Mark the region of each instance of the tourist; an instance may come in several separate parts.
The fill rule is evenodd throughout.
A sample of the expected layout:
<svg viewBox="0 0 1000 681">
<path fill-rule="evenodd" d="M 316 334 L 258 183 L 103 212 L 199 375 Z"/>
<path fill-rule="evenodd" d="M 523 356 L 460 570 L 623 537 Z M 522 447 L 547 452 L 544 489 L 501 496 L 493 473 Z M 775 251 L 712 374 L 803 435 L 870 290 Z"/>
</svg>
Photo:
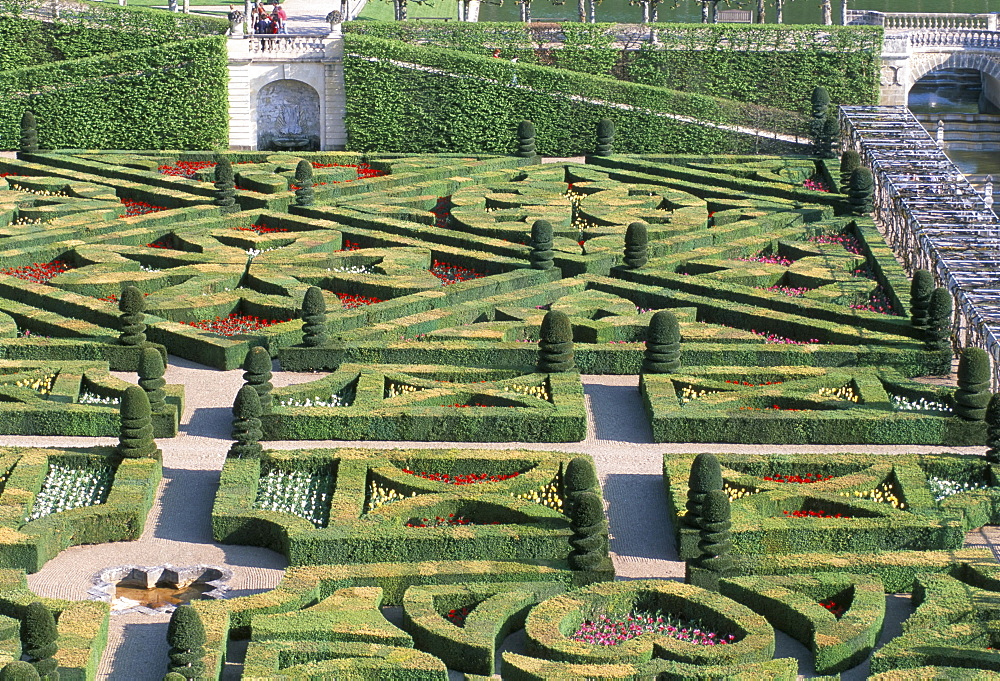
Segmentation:
<svg viewBox="0 0 1000 681">
<path fill-rule="evenodd" d="M 276 0 L 273 2 L 273 10 L 271 15 L 272 21 L 275 25 L 276 28 L 275 33 L 287 34 L 286 26 L 287 14 L 282 5 Z"/>
<path fill-rule="evenodd" d="M 272 34 L 274 30 L 273 22 L 270 16 L 265 12 L 260 12 L 258 16 L 257 20 L 254 26 L 254 32 L 257 34 Z"/>
</svg>

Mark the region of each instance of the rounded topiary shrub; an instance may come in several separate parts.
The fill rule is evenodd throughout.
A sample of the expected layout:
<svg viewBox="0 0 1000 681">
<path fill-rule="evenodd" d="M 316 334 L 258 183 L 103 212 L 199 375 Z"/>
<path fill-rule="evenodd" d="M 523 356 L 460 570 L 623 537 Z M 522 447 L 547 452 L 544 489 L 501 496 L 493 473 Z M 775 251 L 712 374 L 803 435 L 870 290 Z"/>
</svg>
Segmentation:
<svg viewBox="0 0 1000 681">
<path fill-rule="evenodd" d="M 13 661 L 6 664 L 0 671 L 0 681 L 39 681 L 41 677 L 33 665 L 25 661 Z"/>
<path fill-rule="evenodd" d="M 121 421 L 119 443 L 116 451 L 122 458 L 131 458 L 154 457 L 160 455 L 154 439 L 149 400 L 145 391 L 140 386 L 129 386 L 125 391 L 121 399 L 120 412 Z"/>
<path fill-rule="evenodd" d="M 314 202 L 313 171 L 312 164 L 308 161 L 304 160 L 300 160 L 297 165 L 294 178 L 297 188 L 295 191 L 295 205 L 302 206 L 311 206 Z"/>
<path fill-rule="evenodd" d="M 518 145 L 516 156 L 521 157 L 532 157 L 536 155 L 536 132 L 535 127 L 530 120 L 522 120 L 518 125 L 517 131 Z"/>
<path fill-rule="evenodd" d="M 849 203 L 851 207 L 851 213 L 856 216 L 864 216 L 872 212 L 873 206 L 874 179 L 872 173 L 869 169 L 863 167 L 857 169 L 852 172 L 848 191 Z"/>
<path fill-rule="evenodd" d="M 680 367 L 680 328 L 677 318 L 671 311 L 662 310 L 653 314 L 650 320 L 642 367 L 642 372 L 651 374 L 676 372 Z"/>
<path fill-rule="evenodd" d="M 703 505 L 698 547 L 699 555 L 694 562 L 697 567 L 720 574 L 726 574 L 732 567 L 730 529 L 730 501 L 725 491 L 721 489 L 713 489 L 706 493 Z"/>
<path fill-rule="evenodd" d="M 568 557 L 570 567 L 577 570 L 595 570 L 607 559 L 607 528 L 601 497 L 593 492 L 582 491 L 575 494 L 571 511 L 570 527 L 574 533 L 569 544 L 574 548 Z"/>
<path fill-rule="evenodd" d="M 328 338 L 328 331 L 326 317 L 326 305 L 322 290 L 318 287 L 312 286 L 307 290 L 303 299 L 301 315 L 303 319 L 303 339 L 302 344 L 308 347 L 315 347 L 325 344 Z"/>
<path fill-rule="evenodd" d="M 145 298 L 142 292 L 136 286 L 127 286 L 122 289 L 119 299 L 119 322 L 121 330 L 119 341 L 120 345 L 133 346 L 142 346 L 146 341 L 146 326 L 144 322 Z"/>
<path fill-rule="evenodd" d="M 58 649 L 57 643 L 58 633 L 55 619 L 51 611 L 42 602 L 34 601 L 27 606 L 22 622 L 21 633 L 22 649 L 25 656 L 31 658 L 31 663 L 39 677 L 58 680 L 57 670 L 58 664 L 54 657 Z"/>
<path fill-rule="evenodd" d="M 552 310 L 546 313 L 541 324 L 537 368 L 539 373 L 557 373 L 571 370 L 574 366 L 572 327 L 569 317 L 564 312 Z"/>
<path fill-rule="evenodd" d="M 916 328 L 924 328 L 928 325 L 929 305 L 935 286 L 934 277 L 930 271 L 923 269 L 916 269 L 913 274 L 910 291 L 911 299 L 910 303 L 911 321 Z"/>
<path fill-rule="evenodd" d="M 236 195 L 234 175 L 230 159 L 220 156 L 216 161 L 214 172 L 214 203 L 225 213 L 236 212 L 240 210 L 240 206 L 236 202 Z"/>
<path fill-rule="evenodd" d="M 598 486 L 597 474 L 592 461 L 589 457 L 580 456 L 572 459 L 567 463 L 563 476 L 563 483 L 566 494 L 571 494 L 579 492 L 595 490 Z"/>
<path fill-rule="evenodd" d="M 169 671 L 178 673 L 187 679 L 193 679 L 201 677 L 204 673 L 204 662 L 206 637 L 203 624 L 200 617 L 194 607 L 188 604 L 184 604 L 177 607 L 170 619 L 167 632 L 167 641 L 170 647 L 169 654 Z"/>
<path fill-rule="evenodd" d="M 988 403 L 985 416 L 987 431 L 987 437 L 986 446 L 987 446 L 986 459 L 991 463 L 1000 463 L 1000 393 L 993 393 Z"/>
<path fill-rule="evenodd" d="M 244 385 L 236 395 L 232 412 L 233 416 L 232 435 L 233 442 L 228 453 L 229 458 L 259 458 L 263 450 L 260 441 L 263 436 L 260 419 L 261 413 L 261 406 L 257 391 L 251 385 Z"/>
<path fill-rule="evenodd" d="M 138 369 L 138 384 L 146 393 L 152 413 L 157 413 L 162 411 L 166 408 L 164 387 L 167 383 L 164 377 L 165 369 L 162 354 L 155 347 L 144 347 L 142 352 Z"/>
<path fill-rule="evenodd" d="M 531 237 L 531 249 L 529 256 L 532 268 L 540 270 L 549 270 L 554 267 L 553 230 L 551 223 L 546 220 L 537 220 L 532 224 Z"/>
<path fill-rule="evenodd" d="M 20 123 L 20 132 L 19 151 L 22 153 L 32 153 L 39 151 L 37 132 L 37 123 L 34 115 L 31 111 L 27 110 L 23 112 Z"/>
<path fill-rule="evenodd" d="M 946 288 L 938 287 L 932 292 L 928 306 L 928 319 L 925 334 L 925 346 L 928 350 L 939 351 L 951 350 L 951 320 L 953 308 L 953 302 L 951 294 Z"/>
<path fill-rule="evenodd" d="M 691 527 L 700 529 L 704 503 L 707 493 L 713 490 L 720 490 L 724 487 L 721 466 L 716 456 L 710 453 L 703 453 L 696 456 L 692 464 L 689 480 L 689 487 L 684 520 L 685 524 Z"/>
<path fill-rule="evenodd" d="M 611 156 L 615 133 L 615 124 L 610 118 L 603 118 L 598 121 L 597 128 L 597 141 L 595 151 L 595 156 Z"/>
<path fill-rule="evenodd" d="M 645 222 L 637 221 L 628 225 L 625 236 L 624 263 L 627 268 L 632 269 L 636 269 L 645 265 L 648 260 L 648 227 Z"/>
<path fill-rule="evenodd" d="M 845 150 L 841 157 L 840 170 L 840 183 L 841 193 L 846 193 L 850 183 L 850 177 L 854 170 L 862 167 L 862 163 L 860 153 L 854 150 Z"/>
<path fill-rule="evenodd" d="M 955 414 L 967 420 L 976 421 L 981 421 L 985 419 L 987 406 L 991 396 L 990 389 L 991 369 L 990 358 L 987 352 L 981 348 L 969 347 L 962 350 L 960 354 L 957 376 L 957 382 L 958 388 L 955 394 Z"/>
<path fill-rule="evenodd" d="M 258 395 L 261 410 L 261 414 L 269 414 L 272 408 L 273 400 L 272 392 L 273 386 L 271 382 L 272 374 L 272 359 L 267 349 L 261 346 L 254 346 L 248 352 L 243 365 L 244 371 L 243 378 L 246 384 L 254 388 Z"/>
</svg>

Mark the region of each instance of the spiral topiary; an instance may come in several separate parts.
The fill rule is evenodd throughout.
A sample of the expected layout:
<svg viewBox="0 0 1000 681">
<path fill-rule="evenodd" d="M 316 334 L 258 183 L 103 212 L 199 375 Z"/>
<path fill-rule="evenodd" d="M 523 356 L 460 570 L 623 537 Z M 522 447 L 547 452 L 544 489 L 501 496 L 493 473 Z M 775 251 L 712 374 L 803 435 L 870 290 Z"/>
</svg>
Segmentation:
<svg viewBox="0 0 1000 681">
<path fill-rule="evenodd" d="M 636 269 L 645 265 L 648 260 L 648 255 L 647 250 L 648 246 L 647 225 L 645 222 L 637 221 L 629 224 L 626 231 L 625 238 L 624 261 L 625 266 L 630 269 Z"/>
<path fill-rule="evenodd" d="M 914 271 L 910 291 L 910 301 L 911 321 L 914 327 L 921 328 L 926 328 L 928 321 L 928 309 L 935 284 L 933 276 L 928 270 L 920 269 Z"/>
<path fill-rule="evenodd" d="M 574 548 L 567 558 L 571 568 L 577 570 L 595 570 L 607 557 L 608 546 L 607 539 L 607 527 L 601 499 L 595 492 L 578 492 L 571 510 L 570 527 L 573 533 L 569 543 Z"/>
<path fill-rule="evenodd" d="M 31 663 L 40 678 L 58 681 L 59 677 L 57 670 L 58 664 L 54 657 L 58 649 L 57 641 L 58 637 L 57 627 L 53 614 L 43 603 L 36 601 L 31 603 L 26 607 L 21 629 L 22 650 L 25 656 L 31 658 Z"/>
<path fill-rule="evenodd" d="M 228 458 L 259 458 L 263 450 L 260 441 L 263 436 L 260 418 L 261 414 L 261 406 L 257 391 L 251 385 L 244 385 L 236 395 L 232 412 L 233 416 L 232 435 L 233 443 L 228 452 Z"/>
<path fill-rule="evenodd" d="M 129 386 L 125 391 L 121 399 L 120 412 L 121 423 L 120 428 L 119 442 L 116 451 L 121 458 L 128 458 L 157 457 L 160 453 L 153 437 L 150 404 L 145 390 L 138 386 Z"/>
<path fill-rule="evenodd" d="M 318 287 L 313 286 L 307 290 L 303 299 L 301 314 L 303 321 L 303 339 L 302 344 L 308 347 L 316 347 L 325 344 L 328 338 L 328 330 L 326 318 L 326 305 L 322 290 Z"/>
<path fill-rule="evenodd" d="M 534 125 L 530 120 L 522 120 L 518 125 L 517 131 L 518 145 L 516 156 L 526 158 L 536 156 L 536 145 L 535 147 L 536 131 Z"/>
<path fill-rule="evenodd" d="M 841 155 L 840 172 L 840 185 L 841 193 L 845 193 L 850 183 L 850 177 L 854 170 L 862 167 L 861 157 L 858 151 L 852 150 L 847 150 Z"/>
<path fill-rule="evenodd" d="M 719 578 L 728 576 L 732 573 L 733 561 L 730 554 L 732 546 L 730 530 L 731 526 L 730 518 L 731 510 L 728 495 L 722 489 L 713 489 L 706 494 L 703 506 L 698 546 L 699 554 L 687 568 L 687 581 L 700 587 L 717 590 Z"/>
<path fill-rule="evenodd" d="M 538 355 L 537 370 L 541 373 L 555 373 L 569 371 L 574 367 L 574 362 L 572 326 L 568 316 L 560 311 L 548 311 L 543 318 L 540 331 L 540 338 L 538 346 Z"/>
<path fill-rule="evenodd" d="M 313 173 L 312 164 L 308 161 L 304 160 L 300 160 L 297 165 L 294 178 L 298 188 L 295 191 L 296 198 L 295 205 L 300 206 L 311 206 L 314 202 Z"/>
<path fill-rule="evenodd" d="M 0 681 L 40 681 L 40 677 L 34 666 L 30 663 L 25 661 L 13 661 L 6 664 L 0 671 Z"/>
<path fill-rule="evenodd" d="M 204 663 L 206 636 L 201 618 L 191 604 L 181 604 L 172 614 L 167 629 L 167 641 L 170 646 L 169 655 L 169 671 L 180 674 L 188 680 L 203 676 L 205 670 Z"/>
<path fill-rule="evenodd" d="M 546 220 L 537 220 L 532 224 L 531 237 L 531 249 L 529 256 L 532 268 L 539 270 L 549 270 L 554 267 L 553 230 L 550 222 Z"/>
<path fill-rule="evenodd" d="M 118 306 L 120 311 L 119 320 L 121 331 L 119 338 L 119 344 L 129 346 L 141 346 L 146 342 L 144 317 L 145 299 L 141 291 L 136 286 L 125 286 L 121 293 Z"/>
<path fill-rule="evenodd" d="M 870 170 L 862 167 L 852 171 L 848 192 L 848 201 L 851 207 L 851 213 L 856 216 L 863 216 L 872 212 L 873 208 L 872 200 L 874 188 L 874 179 Z"/>
<path fill-rule="evenodd" d="M 225 157 L 217 157 L 214 172 L 214 204 L 220 208 L 223 213 L 238 212 L 240 208 L 235 199 L 236 195 L 234 176 L 231 161 Z"/>
<path fill-rule="evenodd" d="M 580 494 L 589 493 L 599 489 L 596 471 L 590 457 L 574 457 L 566 466 L 562 476 L 563 490 L 563 495 L 566 501 L 566 509 L 572 509 Z"/>
<path fill-rule="evenodd" d="M 817 155 L 821 158 L 828 159 L 836 158 L 835 148 L 839 134 L 839 127 L 836 119 L 832 114 L 824 120 L 820 129 L 821 133 L 816 142 Z"/>
<path fill-rule="evenodd" d="M 957 389 L 954 397 L 955 401 L 954 413 L 958 416 L 969 421 L 981 421 L 985 419 L 987 407 L 991 397 L 990 388 L 991 371 L 990 358 L 987 352 L 981 348 L 969 347 L 962 349 L 960 354 L 957 375 Z"/>
<path fill-rule="evenodd" d="M 595 152 L 595 156 L 610 156 L 612 152 L 612 148 L 615 134 L 615 124 L 610 118 L 601 118 L 597 124 L 597 142 Z"/>
<path fill-rule="evenodd" d="M 165 371 L 162 355 L 155 347 L 145 347 L 142 351 L 138 368 L 138 384 L 146 393 L 149 403 L 151 413 L 157 413 L 163 411 L 166 407 L 165 398 L 166 394 L 163 388 L 166 384 L 164 377 Z"/>
<path fill-rule="evenodd" d="M 830 109 L 830 98 L 828 90 L 825 87 L 819 86 L 814 88 L 811 97 L 811 115 L 809 124 L 810 134 L 814 142 L 814 152 L 819 155 L 819 148 L 825 122 L 829 117 Z"/>
<path fill-rule="evenodd" d="M 689 479 L 689 486 L 686 507 L 686 512 L 683 518 L 684 524 L 693 528 L 700 529 L 706 495 L 712 490 L 723 490 L 723 481 L 721 467 L 716 455 L 708 453 L 704 453 L 696 456 L 693 462 Z"/>
<path fill-rule="evenodd" d="M 950 332 L 953 303 L 951 295 L 946 288 L 938 287 L 932 292 L 928 306 L 928 319 L 925 331 L 925 348 L 934 351 L 943 351 L 952 349 Z"/>
<path fill-rule="evenodd" d="M 273 400 L 272 393 L 273 386 L 271 382 L 272 374 L 272 359 L 267 349 L 261 346 L 255 346 L 248 351 L 243 364 L 244 371 L 243 378 L 246 384 L 254 388 L 257 393 L 262 415 L 271 413 Z"/>
<path fill-rule="evenodd" d="M 662 310 L 653 314 L 649 324 L 642 367 L 641 372 L 646 373 L 659 374 L 676 372 L 680 367 L 680 343 L 681 337 L 679 324 L 676 317 L 671 311 Z"/>
<path fill-rule="evenodd" d="M 23 112 L 20 123 L 20 130 L 19 153 L 24 154 L 36 152 L 39 150 L 37 132 L 37 123 L 34 115 L 31 111 L 27 110 Z"/>
<path fill-rule="evenodd" d="M 987 432 L 986 447 L 987 445 L 986 460 L 991 463 L 1000 463 L 1000 393 L 993 393 L 987 406 L 985 417 Z"/>
</svg>

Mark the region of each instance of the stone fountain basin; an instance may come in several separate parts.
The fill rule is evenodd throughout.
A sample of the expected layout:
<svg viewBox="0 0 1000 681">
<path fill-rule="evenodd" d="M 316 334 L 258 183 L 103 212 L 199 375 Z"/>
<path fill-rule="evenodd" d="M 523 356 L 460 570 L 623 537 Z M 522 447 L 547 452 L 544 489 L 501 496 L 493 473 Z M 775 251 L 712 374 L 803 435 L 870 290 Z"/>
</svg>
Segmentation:
<svg viewBox="0 0 1000 681">
<path fill-rule="evenodd" d="M 233 573 L 222 566 L 204 565 L 178 567 L 168 564 L 153 566 L 122 565 L 103 569 L 92 578 L 93 586 L 88 592 L 92 599 L 111 603 L 116 599 L 116 587 L 124 586 L 142 589 L 150 589 L 167 586 L 182 590 L 196 583 L 212 587 L 202 594 L 202 598 L 224 599 Z M 172 612 L 177 605 L 165 604 L 154 609 L 143 605 L 127 608 L 113 608 L 112 612 L 116 614 L 131 612 L 138 612 L 147 614 Z"/>
</svg>

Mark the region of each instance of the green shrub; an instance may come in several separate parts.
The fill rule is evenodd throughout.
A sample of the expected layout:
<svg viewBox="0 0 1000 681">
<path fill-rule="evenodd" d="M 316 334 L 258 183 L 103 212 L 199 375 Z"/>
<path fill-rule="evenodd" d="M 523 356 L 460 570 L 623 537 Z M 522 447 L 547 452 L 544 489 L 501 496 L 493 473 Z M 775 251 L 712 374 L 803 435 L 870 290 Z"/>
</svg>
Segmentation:
<svg viewBox="0 0 1000 681">
<path fill-rule="evenodd" d="M 686 582 L 714 591 L 718 591 L 718 580 L 732 573 L 733 561 L 730 555 L 731 546 L 730 533 L 730 503 L 726 492 L 721 489 L 713 489 L 706 494 L 700 519 L 698 554 L 694 561 L 687 563 Z"/>
<path fill-rule="evenodd" d="M 233 416 L 232 437 L 234 441 L 227 456 L 235 458 L 259 458 L 262 451 L 261 441 L 262 435 L 260 418 L 261 414 L 261 406 L 257 391 L 252 385 L 244 385 L 236 395 L 232 412 Z"/>
<path fill-rule="evenodd" d="M 120 413 L 121 417 L 121 429 L 117 451 L 122 458 L 158 457 L 160 452 L 153 438 L 150 404 L 146 393 L 140 386 L 131 386 L 126 389 L 121 399 Z"/>
<path fill-rule="evenodd" d="M 916 269 L 913 274 L 911 285 L 911 320 L 914 327 L 921 329 L 927 327 L 930 301 L 935 287 L 933 275 L 928 270 Z"/>
<path fill-rule="evenodd" d="M 151 347 L 143 347 L 138 370 L 138 384 L 146 393 L 149 402 L 151 414 L 161 412 L 166 408 L 165 398 L 166 394 L 163 388 L 166 384 L 164 377 L 165 369 L 162 356 L 158 349 Z"/>
<path fill-rule="evenodd" d="M 816 86 L 811 93 L 810 130 L 814 143 L 814 152 L 821 158 L 829 158 L 823 154 L 828 144 L 824 137 L 824 128 L 830 112 L 830 95 L 825 87 Z"/>
<path fill-rule="evenodd" d="M 25 110 L 22 115 L 20 124 L 21 132 L 19 147 L 20 153 L 33 153 L 38 151 L 37 123 L 33 114 L 30 110 Z"/>
<path fill-rule="evenodd" d="M 38 681 L 40 678 L 39 673 L 31 663 L 23 661 L 13 661 L 6 664 L 0 671 L 0 681 Z"/>
<path fill-rule="evenodd" d="M 648 248 L 648 240 L 647 233 L 648 227 L 646 223 L 637 221 L 629 224 L 625 236 L 625 242 L 624 263 L 627 268 L 632 269 L 637 269 L 643 267 L 646 263 L 648 259 L 647 246 Z"/>
<path fill-rule="evenodd" d="M 873 202 L 874 181 L 872 173 L 869 169 L 862 167 L 854 170 L 851 175 L 848 194 L 852 214 L 858 216 L 868 215 L 873 209 Z"/>
<path fill-rule="evenodd" d="M 58 681 L 59 675 L 57 671 L 58 663 L 54 658 L 58 649 L 58 633 L 55 620 L 51 611 L 42 602 L 34 601 L 25 610 L 21 635 L 24 654 L 30 658 L 32 664 L 40 677 L 54 681 Z"/>
<path fill-rule="evenodd" d="M 537 371 L 541 373 L 553 373 L 570 371 L 574 366 L 573 349 L 573 335 L 572 326 L 568 316 L 561 311 L 549 310 L 543 317 L 539 338 Z"/>
<path fill-rule="evenodd" d="M 295 206 L 309 206 L 314 203 L 313 170 L 312 164 L 306 160 L 300 160 L 297 165 L 294 178 L 298 188 L 295 191 Z"/>
<path fill-rule="evenodd" d="M 615 126 L 614 121 L 608 118 L 601 118 L 597 124 L 597 142 L 595 151 L 595 155 L 600 156 L 610 156 L 612 152 L 612 146 L 614 141 L 615 131 Z"/>
<path fill-rule="evenodd" d="M 266 348 L 262 346 L 254 346 L 249 351 L 244 362 L 244 371 L 243 378 L 246 384 L 254 388 L 258 396 L 260 407 L 260 414 L 267 414 L 271 412 L 273 399 L 272 394 L 273 386 L 271 382 L 272 374 L 272 359 Z"/>
<path fill-rule="evenodd" d="M 537 220 L 532 224 L 531 241 L 531 249 L 529 257 L 533 269 L 544 270 L 549 270 L 554 267 L 553 254 L 553 229 L 551 223 L 547 220 Z"/>
<path fill-rule="evenodd" d="M 603 505 L 599 495 L 592 492 L 579 492 L 575 495 L 571 512 L 572 516 L 570 526 L 573 531 L 573 537 L 569 540 L 573 549 L 568 558 L 569 565 L 574 569 L 583 570 L 595 570 L 607 559 L 607 526 L 604 515 Z"/>
<path fill-rule="evenodd" d="M 850 149 L 843 152 L 841 157 L 839 183 L 840 183 L 841 193 L 845 193 L 850 184 L 850 178 L 854 170 L 862 167 L 862 163 L 860 155 L 856 150 Z"/>
<path fill-rule="evenodd" d="M 222 213 L 235 212 L 241 210 L 235 200 L 236 194 L 234 176 L 231 162 L 228 157 L 221 156 L 216 158 L 216 164 L 214 168 L 214 204 L 222 209 Z"/>
<path fill-rule="evenodd" d="M 927 311 L 928 317 L 925 340 L 925 347 L 932 351 L 948 351 L 952 350 L 951 337 L 951 320 L 953 308 L 953 301 L 950 293 L 944 286 L 933 289 L 928 305 Z"/>
<path fill-rule="evenodd" d="M 523 120 L 518 125 L 517 131 L 518 147 L 516 154 L 518 157 L 532 158 L 536 155 L 535 144 L 535 139 L 536 135 L 535 128 L 532 122 L 528 120 Z"/>
<path fill-rule="evenodd" d="M 723 490 L 723 481 L 720 463 L 714 454 L 704 453 L 696 456 L 692 463 L 690 473 L 686 507 L 686 512 L 683 518 L 685 526 L 700 530 L 702 526 L 702 519 L 704 512 L 704 507 L 709 493 L 715 490 Z"/>
<path fill-rule="evenodd" d="M 986 459 L 992 463 L 1000 463 L 1000 393 L 992 393 L 986 409 L 985 418 L 987 426 L 987 446 Z"/>
<path fill-rule="evenodd" d="M 654 313 L 650 320 L 642 368 L 642 373 L 674 373 L 680 369 L 680 346 L 681 336 L 679 323 L 676 317 L 671 311 L 661 310 Z"/>
<path fill-rule="evenodd" d="M 981 421 L 985 419 L 987 406 L 991 398 L 990 387 L 991 374 L 990 367 L 990 358 L 987 352 L 980 348 L 969 347 L 963 349 L 960 354 L 957 375 L 957 381 L 958 389 L 955 394 L 955 413 L 966 420 L 975 421 Z"/>
<path fill-rule="evenodd" d="M 145 299 L 141 291 L 137 287 L 129 285 L 122 289 L 119 302 L 121 333 L 119 337 L 119 344 L 130 346 L 142 346 L 146 341 L 144 315 L 145 305 Z"/>
<path fill-rule="evenodd" d="M 204 672 L 204 646 L 206 642 L 206 634 L 200 617 L 194 607 L 189 604 L 182 604 L 176 608 L 172 614 L 168 625 L 167 640 L 170 647 L 169 655 L 170 659 L 169 671 L 178 673 L 188 679 L 194 679 L 200 677 Z"/>
<path fill-rule="evenodd" d="M 318 287 L 312 286 L 307 289 L 303 300 L 301 314 L 303 321 L 303 335 L 302 344 L 307 347 L 317 347 L 325 344 L 328 337 L 328 331 L 326 315 L 326 305 L 322 290 Z"/>
</svg>

